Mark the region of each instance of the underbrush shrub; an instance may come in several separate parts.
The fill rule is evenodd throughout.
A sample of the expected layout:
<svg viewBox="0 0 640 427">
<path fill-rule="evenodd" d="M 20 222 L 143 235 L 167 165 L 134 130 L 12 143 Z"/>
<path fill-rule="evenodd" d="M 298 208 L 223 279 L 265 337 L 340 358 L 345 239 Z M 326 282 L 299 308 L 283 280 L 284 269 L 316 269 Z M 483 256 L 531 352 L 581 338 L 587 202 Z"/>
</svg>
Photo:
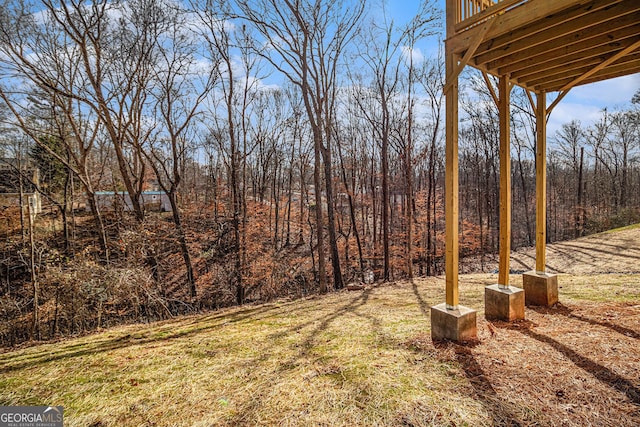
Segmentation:
<svg viewBox="0 0 640 427">
<path fill-rule="evenodd" d="M 75 260 L 60 268 L 49 271 L 46 278 L 49 286 L 55 289 L 57 310 L 54 318 L 48 317 L 48 322 L 54 322 L 59 333 L 81 333 L 95 329 L 133 321 L 150 321 L 165 318 L 169 314 L 153 280 L 147 270 L 141 267 L 115 266 L 104 266 L 88 260 Z"/>
<path fill-rule="evenodd" d="M 13 346 L 22 341 L 28 339 L 29 335 L 28 329 L 16 328 L 16 324 L 24 314 L 24 309 L 15 298 L 12 298 L 7 294 L 0 297 L 0 345 Z"/>
<path fill-rule="evenodd" d="M 283 297 L 302 297 L 307 295 L 312 289 L 317 291 L 316 287 L 310 284 L 311 280 L 305 273 L 308 267 L 303 260 L 290 255 L 281 254 L 275 253 L 267 253 L 251 265 L 250 275 L 251 279 L 249 283 L 249 297 L 261 301 L 269 301 Z"/>
<path fill-rule="evenodd" d="M 600 213 L 589 213 L 585 226 L 586 234 L 590 234 L 597 233 L 634 224 L 640 223 L 640 208 L 622 208 L 614 214 L 608 212 Z"/>
<path fill-rule="evenodd" d="M 38 297 L 38 333 L 33 335 L 34 287 L 31 281 L 28 246 L 16 235 L 12 246 L 5 245 L 5 252 L 12 256 L 0 261 L 4 282 L 0 281 L 0 347 L 12 346 L 35 338 L 44 340 L 89 333 L 98 329 L 128 323 L 161 320 L 174 316 L 236 305 L 238 296 L 236 262 L 237 252 L 231 218 L 220 215 L 214 218 L 193 210 L 184 213 L 185 234 L 194 270 L 197 295 L 192 297 L 186 278 L 184 259 L 180 250 L 179 237 L 169 215 L 150 213 L 142 224 L 123 211 L 120 215 L 105 214 L 104 218 L 108 244 L 108 258 L 101 246 L 90 217 L 76 217 L 73 244 L 67 247 L 58 227 L 39 228 L 36 234 Z M 301 240 L 298 244 L 275 244 L 270 227 L 268 206 L 258 205 L 251 210 L 246 229 L 246 244 L 242 250 L 242 283 L 246 302 L 262 302 L 282 298 L 298 298 L 317 292 L 318 286 L 314 278 L 314 265 L 308 244 Z"/>
<path fill-rule="evenodd" d="M 91 260 L 79 259 L 71 260 L 63 264 L 47 268 L 40 276 L 41 287 L 39 308 L 40 314 L 40 338 L 45 339 L 82 334 L 99 329 L 132 322 L 146 322 L 164 319 L 172 316 L 170 304 L 162 295 L 147 269 L 140 267 L 109 265 L 101 265 Z M 32 300 L 20 297 L 28 292 L 29 283 L 24 283 L 25 290 L 13 297 L 5 295 L 0 300 L 0 346 L 11 346 L 28 339 L 32 321 Z"/>
<path fill-rule="evenodd" d="M 236 304 L 235 290 L 232 285 L 233 281 L 233 272 L 228 264 L 218 263 L 207 265 L 207 271 L 197 277 L 196 282 L 198 293 L 198 299 L 200 308 L 205 309 L 217 309 L 232 306 Z"/>
</svg>

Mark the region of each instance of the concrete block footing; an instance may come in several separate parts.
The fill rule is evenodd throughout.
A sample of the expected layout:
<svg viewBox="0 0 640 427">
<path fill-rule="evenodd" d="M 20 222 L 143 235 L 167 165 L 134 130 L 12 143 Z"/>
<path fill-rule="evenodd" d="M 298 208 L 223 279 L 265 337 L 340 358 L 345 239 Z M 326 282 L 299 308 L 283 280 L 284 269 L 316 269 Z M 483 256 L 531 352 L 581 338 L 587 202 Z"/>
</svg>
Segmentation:
<svg viewBox="0 0 640 427">
<path fill-rule="evenodd" d="M 485 317 L 489 320 L 499 320 L 509 322 L 519 320 L 523 320 L 525 316 L 524 310 L 525 304 L 525 293 L 523 289 L 511 286 L 505 286 L 498 284 L 485 287 Z"/>
<path fill-rule="evenodd" d="M 557 275 L 534 271 L 523 273 L 523 286 L 525 294 L 525 304 L 528 306 L 543 306 L 548 307 L 552 306 L 558 302 L 558 290 Z"/>
<path fill-rule="evenodd" d="M 431 335 L 433 340 L 447 340 L 460 342 L 473 340 L 477 338 L 476 311 L 467 307 L 459 306 L 455 309 L 449 309 L 445 303 L 431 307 Z"/>
</svg>

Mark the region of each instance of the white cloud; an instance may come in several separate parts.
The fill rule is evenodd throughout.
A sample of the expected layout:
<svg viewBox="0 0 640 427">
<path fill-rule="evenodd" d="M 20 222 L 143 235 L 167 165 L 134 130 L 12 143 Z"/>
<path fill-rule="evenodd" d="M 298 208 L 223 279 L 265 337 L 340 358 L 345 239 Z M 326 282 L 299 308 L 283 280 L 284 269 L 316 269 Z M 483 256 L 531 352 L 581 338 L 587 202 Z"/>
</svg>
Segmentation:
<svg viewBox="0 0 640 427">
<path fill-rule="evenodd" d="M 604 81 L 576 87 L 566 96 L 582 102 L 591 102 L 598 105 L 603 105 L 612 106 L 629 102 L 634 94 L 640 87 L 640 74 L 635 74 Z"/>
<path fill-rule="evenodd" d="M 601 118 L 603 109 L 615 109 L 629 103 L 634 93 L 640 89 L 640 73 L 573 88 L 567 95 L 555 108 L 552 112 L 548 124 L 548 134 L 550 138 L 555 132 L 560 129 L 562 125 L 578 119 L 584 127 L 589 126 Z M 555 99 L 549 95 L 548 105 Z"/>
<path fill-rule="evenodd" d="M 409 46 L 402 46 L 401 48 L 404 61 L 408 64 L 411 59 L 414 66 L 425 61 L 425 57 L 420 48 L 412 48 Z"/>
<path fill-rule="evenodd" d="M 208 20 L 212 17 L 206 16 L 205 12 L 193 13 L 195 12 L 185 13 L 185 28 L 187 28 L 195 33 L 200 33 L 213 31 L 231 33 L 237 30 L 236 24 L 229 20 L 221 18 L 211 18 L 214 20 L 210 21 Z"/>
<path fill-rule="evenodd" d="M 247 76 L 248 87 L 257 92 L 261 92 L 276 91 L 281 89 L 281 86 L 277 84 L 267 84 L 264 80 L 254 76 Z"/>
<path fill-rule="evenodd" d="M 549 138 L 553 137 L 556 131 L 560 129 L 563 125 L 577 119 L 584 126 L 590 126 L 601 117 L 603 107 L 595 105 L 571 102 L 567 102 L 566 99 L 562 101 L 555 107 L 550 116 L 547 127 L 547 134 Z"/>
<path fill-rule="evenodd" d="M 200 57 L 194 59 L 193 67 L 191 71 L 196 74 L 203 76 L 209 74 L 214 66 L 212 62 L 209 59 Z"/>
</svg>

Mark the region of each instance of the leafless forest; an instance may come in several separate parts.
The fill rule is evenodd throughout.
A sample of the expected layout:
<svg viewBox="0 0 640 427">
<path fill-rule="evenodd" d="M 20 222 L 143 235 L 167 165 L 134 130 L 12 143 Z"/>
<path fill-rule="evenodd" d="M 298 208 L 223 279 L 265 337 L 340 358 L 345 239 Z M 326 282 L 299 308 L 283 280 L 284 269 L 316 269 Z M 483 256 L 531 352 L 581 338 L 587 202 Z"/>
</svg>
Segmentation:
<svg viewBox="0 0 640 427">
<path fill-rule="evenodd" d="M 200 310 L 341 289 L 349 283 L 443 273 L 444 71 L 439 55 L 424 55 L 415 45 L 427 39 L 440 44 L 442 13 L 428 0 L 412 20 L 398 23 L 385 18 L 384 9 L 365 0 L 212 0 L 42 1 L 31 3 L 3 0 L 0 9 L 0 185 L 8 196 L 0 213 L 0 345 L 78 334 L 119 323 L 160 319 Z M 640 90 L 625 107 L 603 112 L 594 126 L 571 121 L 549 138 L 548 237 L 554 242 L 640 221 Z M 498 113 L 480 75 L 464 74 L 460 134 L 461 256 L 479 256 L 480 262 L 498 250 Z M 512 99 L 513 248 L 535 243 L 535 117 L 528 94 L 515 88 Z M 167 200 L 167 206 L 144 199 L 149 190 Z M 42 211 L 28 200 L 35 192 L 41 196 Z"/>
</svg>

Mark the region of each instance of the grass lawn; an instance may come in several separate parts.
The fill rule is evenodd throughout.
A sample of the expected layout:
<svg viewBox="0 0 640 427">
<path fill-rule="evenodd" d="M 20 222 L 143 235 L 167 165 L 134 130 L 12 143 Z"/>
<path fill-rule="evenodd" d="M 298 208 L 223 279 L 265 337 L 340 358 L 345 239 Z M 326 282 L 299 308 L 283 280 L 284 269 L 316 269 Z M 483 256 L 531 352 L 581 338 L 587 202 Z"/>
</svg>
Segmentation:
<svg viewBox="0 0 640 427">
<path fill-rule="evenodd" d="M 430 278 L 377 286 L 360 291 L 339 293 L 297 301 L 283 301 L 176 319 L 155 324 L 120 327 L 89 336 L 0 353 L 0 405 L 64 405 L 65 426 L 129 426 L 316 425 L 320 426 L 537 425 L 639 425 L 640 417 L 640 275 L 559 276 L 561 306 L 555 309 L 526 309 L 527 320 L 515 325 L 487 322 L 482 314 L 484 287 L 498 279 L 495 274 L 460 276 L 461 304 L 478 309 L 479 341 L 468 346 L 430 341 L 429 306 L 444 302 L 444 278 Z M 512 283 L 520 286 L 521 276 L 513 276 Z"/>
</svg>

